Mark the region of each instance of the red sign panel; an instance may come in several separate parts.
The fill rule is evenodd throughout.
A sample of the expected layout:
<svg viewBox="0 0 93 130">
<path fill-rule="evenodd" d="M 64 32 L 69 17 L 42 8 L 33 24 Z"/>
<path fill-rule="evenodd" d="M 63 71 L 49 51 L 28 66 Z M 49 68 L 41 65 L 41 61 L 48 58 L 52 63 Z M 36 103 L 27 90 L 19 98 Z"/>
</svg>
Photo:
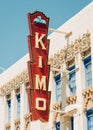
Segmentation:
<svg viewBox="0 0 93 130">
<path fill-rule="evenodd" d="M 47 40 L 47 34 L 48 30 L 49 18 L 48 18 L 41 12 L 36 11 L 35 13 L 31 14 L 29 12 L 28 17 L 29 30 L 30 34 L 28 37 L 28 47 L 29 51 L 30 61 L 28 61 L 28 71 L 29 77 L 30 87 L 28 91 L 29 106 L 30 108 L 31 118 L 32 122 L 34 120 L 38 120 L 38 119 L 45 122 L 45 121 L 47 122 L 49 118 L 50 99 L 50 95 L 51 95 L 49 91 L 48 90 L 49 76 L 50 68 L 47 64 L 48 55 L 49 45 L 49 40 Z"/>
</svg>

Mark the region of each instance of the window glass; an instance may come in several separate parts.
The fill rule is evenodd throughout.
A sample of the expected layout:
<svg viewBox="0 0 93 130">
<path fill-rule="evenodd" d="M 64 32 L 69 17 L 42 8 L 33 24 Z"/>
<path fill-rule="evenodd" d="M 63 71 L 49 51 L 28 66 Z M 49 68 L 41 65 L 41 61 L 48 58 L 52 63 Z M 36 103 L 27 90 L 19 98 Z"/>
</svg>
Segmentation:
<svg viewBox="0 0 93 130">
<path fill-rule="evenodd" d="M 90 56 L 88 57 L 85 59 L 84 59 L 85 73 L 86 87 L 88 87 L 92 85 L 92 75 L 91 62 L 91 57 Z"/>
<path fill-rule="evenodd" d="M 20 93 L 16 95 L 17 103 L 17 118 L 21 117 L 20 116 Z"/>
<path fill-rule="evenodd" d="M 75 118 L 71 117 L 71 130 L 74 130 L 74 119 Z"/>
<path fill-rule="evenodd" d="M 7 100 L 8 110 L 8 122 L 10 122 L 11 118 L 11 100 L 9 99 Z"/>
<path fill-rule="evenodd" d="M 59 74 L 55 77 L 56 87 L 56 101 L 60 101 L 61 99 L 61 74 Z"/>
<path fill-rule="evenodd" d="M 60 130 L 60 122 L 56 122 L 56 130 Z"/>
<path fill-rule="evenodd" d="M 89 110 L 87 113 L 87 120 L 88 126 L 88 130 L 93 130 L 93 110 Z"/>
<path fill-rule="evenodd" d="M 69 73 L 69 83 L 70 95 L 72 95 L 76 93 L 76 72 L 71 70 L 75 69 L 75 66 L 70 67 L 72 68 L 68 68 L 70 69 L 68 70 L 73 72 Z"/>
</svg>

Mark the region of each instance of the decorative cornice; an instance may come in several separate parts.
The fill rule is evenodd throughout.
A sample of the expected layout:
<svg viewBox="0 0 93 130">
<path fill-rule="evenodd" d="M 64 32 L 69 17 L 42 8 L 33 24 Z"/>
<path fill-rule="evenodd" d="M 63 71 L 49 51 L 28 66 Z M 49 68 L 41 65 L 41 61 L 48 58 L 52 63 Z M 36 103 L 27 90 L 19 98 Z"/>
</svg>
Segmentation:
<svg viewBox="0 0 93 130">
<path fill-rule="evenodd" d="M 78 39 L 75 39 L 74 43 L 73 40 L 70 45 L 68 47 L 64 46 L 65 47 L 53 55 L 49 60 L 49 64 L 50 64 L 52 68 L 60 69 L 62 65 L 62 63 L 66 62 L 64 63 L 66 63 L 66 67 L 68 68 L 74 64 L 75 64 L 75 58 L 76 54 L 80 53 L 83 60 L 86 56 L 90 55 L 91 51 L 90 38 L 90 34 L 88 30 L 82 37 L 80 35 Z"/>
<path fill-rule="evenodd" d="M 91 51 L 90 40 L 90 32 L 89 34 L 88 30 L 86 34 L 83 34 L 83 36 L 81 40 L 80 41 L 80 52 L 83 60 L 86 56 L 90 55 Z"/>
<path fill-rule="evenodd" d="M 0 87 L 0 94 L 2 95 L 6 95 L 10 94 L 13 89 L 18 89 L 22 83 L 24 83 L 29 82 L 28 78 L 28 74 L 27 70 L 24 70 L 23 72 L 17 75 L 15 75 L 17 76 L 12 79 L 10 80 L 12 81 L 7 82 L 7 83 Z"/>
<path fill-rule="evenodd" d="M 73 50 L 74 46 L 72 43 L 71 45 L 68 45 L 70 46 L 66 49 L 65 54 L 66 52 L 65 56 L 66 54 L 65 59 L 66 62 L 73 60 L 71 59 L 74 59 L 75 55 L 74 54 L 74 48 Z"/>
<path fill-rule="evenodd" d="M 60 61 L 62 61 L 61 58 L 59 51 L 55 54 L 54 55 L 53 59 L 52 57 L 51 60 L 51 64 L 52 62 L 51 67 L 53 67 L 58 69 L 62 66 L 60 66 Z"/>
</svg>

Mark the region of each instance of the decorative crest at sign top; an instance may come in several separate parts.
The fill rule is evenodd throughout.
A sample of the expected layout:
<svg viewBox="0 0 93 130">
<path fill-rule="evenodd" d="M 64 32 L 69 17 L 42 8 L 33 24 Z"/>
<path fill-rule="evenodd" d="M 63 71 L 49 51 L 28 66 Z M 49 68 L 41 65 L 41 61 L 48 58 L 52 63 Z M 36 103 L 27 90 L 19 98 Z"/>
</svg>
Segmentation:
<svg viewBox="0 0 93 130">
<path fill-rule="evenodd" d="M 40 120 L 44 122 L 47 122 L 49 118 L 50 101 L 50 97 L 51 93 L 48 90 L 49 74 L 50 70 L 50 66 L 48 64 L 47 66 L 48 60 L 48 56 L 49 44 L 49 40 L 47 40 L 47 34 L 48 30 L 49 18 L 48 18 L 41 12 L 40 12 L 37 11 L 32 14 L 29 13 L 28 16 L 28 22 L 30 35 L 28 37 L 28 47 L 29 51 L 30 61 L 28 61 L 28 68 L 29 80 L 30 86 L 28 90 L 28 98 L 29 102 L 30 110 L 31 115 L 30 118 L 32 121 L 35 120 Z"/>
<path fill-rule="evenodd" d="M 43 20 L 41 16 L 36 16 L 38 17 L 34 19 L 34 22 L 37 23 L 42 24 L 46 24 L 46 21 L 44 19 Z"/>
</svg>

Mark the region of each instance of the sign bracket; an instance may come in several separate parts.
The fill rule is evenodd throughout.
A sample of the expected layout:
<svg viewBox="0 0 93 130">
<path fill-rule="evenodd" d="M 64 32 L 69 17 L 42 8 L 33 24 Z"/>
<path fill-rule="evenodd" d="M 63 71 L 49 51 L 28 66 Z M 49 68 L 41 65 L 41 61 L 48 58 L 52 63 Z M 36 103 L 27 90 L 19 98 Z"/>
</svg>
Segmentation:
<svg viewBox="0 0 93 130">
<path fill-rule="evenodd" d="M 69 38 L 72 34 L 72 32 L 68 32 L 57 30 L 58 29 L 49 28 L 49 31 L 54 32 L 55 32 L 65 35 L 65 39 L 67 39 L 67 47 L 69 44 Z"/>
</svg>

